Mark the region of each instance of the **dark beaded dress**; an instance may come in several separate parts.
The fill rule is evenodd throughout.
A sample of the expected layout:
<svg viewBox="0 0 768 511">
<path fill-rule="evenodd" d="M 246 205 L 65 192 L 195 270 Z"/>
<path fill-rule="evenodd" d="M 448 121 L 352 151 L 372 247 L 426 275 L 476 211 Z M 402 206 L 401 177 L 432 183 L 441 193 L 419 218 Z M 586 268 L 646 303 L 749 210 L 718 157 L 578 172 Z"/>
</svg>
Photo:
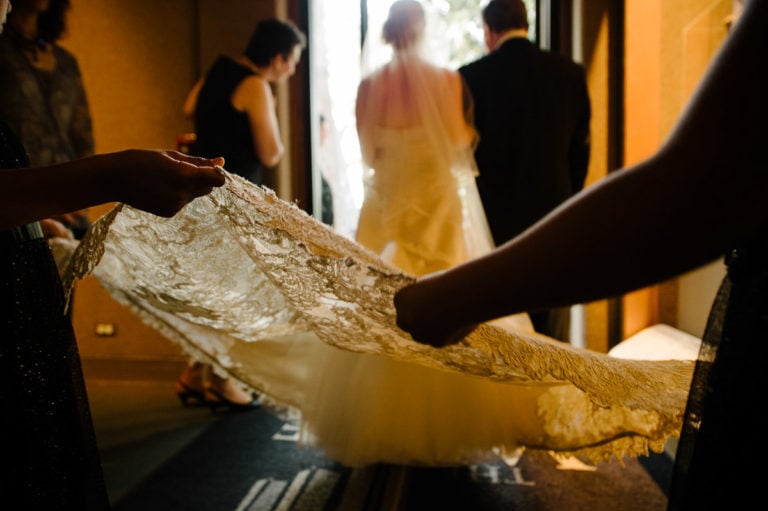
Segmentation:
<svg viewBox="0 0 768 511">
<path fill-rule="evenodd" d="M 0 441 L 2 445 L 3 475 L 0 479 L 0 497 L 5 502 L 16 502 L 25 509 L 98 510 L 110 509 L 108 501 L 73 328 L 64 311 L 64 294 L 55 263 L 38 223 L 0 231 L 0 408 Z M 23 147 L 7 125 L 0 121 L 0 169 L 25 167 L 29 164 Z"/>
<path fill-rule="evenodd" d="M 695 370 L 676 458 L 668 510 L 737 509 L 737 502 L 765 502 L 765 469 L 760 467 L 764 432 L 768 429 L 765 407 L 768 397 L 765 392 L 765 375 L 768 358 L 768 240 L 768 232 L 763 232 L 761 236 L 726 256 L 727 274 L 722 283 L 711 311 Z"/>
</svg>

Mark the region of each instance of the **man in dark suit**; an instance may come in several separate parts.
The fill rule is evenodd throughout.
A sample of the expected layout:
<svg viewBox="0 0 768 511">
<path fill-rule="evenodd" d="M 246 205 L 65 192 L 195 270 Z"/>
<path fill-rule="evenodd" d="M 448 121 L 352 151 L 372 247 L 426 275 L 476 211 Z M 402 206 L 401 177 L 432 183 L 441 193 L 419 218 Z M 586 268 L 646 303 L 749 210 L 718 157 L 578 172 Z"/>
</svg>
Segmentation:
<svg viewBox="0 0 768 511">
<path fill-rule="evenodd" d="M 486 44 L 489 54 L 460 68 L 474 100 L 476 126 L 479 134 L 479 142 L 475 154 L 479 171 L 477 184 L 495 242 L 500 245 L 516 236 L 584 187 L 590 151 L 589 130 L 591 111 L 584 67 L 562 56 L 542 50 L 527 39 L 528 22 L 526 8 L 522 0 L 491 0 L 482 12 Z M 569 341 L 569 308 L 532 312 L 531 318 L 537 331 L 563 341 Z"/>
</svg>

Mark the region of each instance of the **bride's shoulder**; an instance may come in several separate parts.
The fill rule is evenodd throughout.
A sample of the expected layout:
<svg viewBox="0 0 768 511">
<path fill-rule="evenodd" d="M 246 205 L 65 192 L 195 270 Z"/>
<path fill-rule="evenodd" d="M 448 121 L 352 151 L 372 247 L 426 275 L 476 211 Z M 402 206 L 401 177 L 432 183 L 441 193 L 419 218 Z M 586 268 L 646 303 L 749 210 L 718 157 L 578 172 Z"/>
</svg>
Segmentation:
<svg viewBox="0 0 768 511">
<path fill-rule="evenodd" d="M 458 79 L 460 75 L 457 71 L 428 62 L 424 62 L 423 66 L 427 73 L 431 74 L 435 79 L 439 79 L 452 81 Z"/>
<path fill-rule="evenodd" d="M 460 87 L 462 78 L 459 72 L 455 70 L 443 67 L 438 66 L 434 66 L 434 73 L 441 83 L 445 83 L 449 84 L 453 88 Z"/>
<path fill-rule="evenodd" d="M 388 66 L 382 66 L 372 71 L 368 74 L 361 78 L 360 82 L 360 86 L 369 86 L 373 83 L 379 82 L 384 79 L 390 74 Z"/>
</svg>

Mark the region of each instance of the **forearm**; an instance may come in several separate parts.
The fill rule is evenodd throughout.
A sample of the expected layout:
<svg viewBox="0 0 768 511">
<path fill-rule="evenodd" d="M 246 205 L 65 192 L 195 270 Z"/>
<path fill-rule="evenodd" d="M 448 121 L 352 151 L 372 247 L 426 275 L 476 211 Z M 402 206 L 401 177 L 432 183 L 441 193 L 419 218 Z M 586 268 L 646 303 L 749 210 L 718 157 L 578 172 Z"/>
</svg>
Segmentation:
<svg viewBox="0 0 768 511">
<path fill-rule="evenodd" d="M 471 261 L 442 274 L 422 279 L 423 288 L 416 291 L 415 314 L 423 313 L 422 307 L 456 325 L 478 323 L 509 314 L 586 302 L 622 294 L 666 279 L 697 267 L 714 259 L 758 233 L 767 224 L 761 203 L 742 191 L 738 206 L 723 199 L 722 194 L 736 194 L 727 190 L 729 185 L 714 178 L 707 181 L 699 179 L 692 190 L 692 181 L 685 180 L 686 166 L 700 167 L 701 163 L 693 158 L 674 162 L 675 154 L 647 161 L 636 168 L 625 170 L 576 196 L 522 235 L 484 257 Z M 671 173 L 670 168 L 682 169 Z"/>
<path fill-rule="evenodd" d="M 273 167 L 277 165 L 283 157 L 285 152 L 285 148 L 282 142 L 276 115 L 272 112 L 264 114 L 264 118 L 261 117 L 253 119 L 252 132 L 254 147 L 260 161 L 267 167 Z"/>
<path fill-rule="evenodd" d="M 279 164 L 283 157 L 285 152 L 285 148 L 279 138 L 273 138 L 268 141 L 261 139 L 257 142 L 261 144 L 257 148 L 257 155 L 260 161 L 267 167 L 274 167 Z"/>
<path fill-rule="evenodd" d="M 763 205 L 768 184 L 763 127 L 768 114 L 764 77 L 754 72 L 762 63 L 768 50 L 764 29 L 768 16 L 768 2 L 748 2 L 745 12 L 703 80 L 667 142 L 653 157 L 633 167 L 614 173 L 570 199 L 523 234 L 484 257 L 438 275 L 427 277 L 399 291 L 395 298 L 399 325 L 420 341 L 439 346 L 457 341 L 468 326 L 504 315 L 590 301 L 622 294 L 698 267 L 751 240 L 768 229 L 768 209 Z"/>
<path fill-rule="evenodd" d="M 766 117 L 765 79 L 753 73 L 768 51 L 762 29 L 768 13 L 766 2 L 752 2 L 717 58 L 663 148 L 653 157 L 635 166 L 615 173 L 571 199 L 530 230 L 481 260 L 469 263 L 454 276 L 442 275 L 442 285 L 454 287 L 437 296 L 455 296 L 462 301 L 446 311 L 473 323 L 505 314 L 584 302 L 623 294 L 693 269 L 748 241 L 768 228 L 768 211 L 763 202 L 768 185 L 763 127 Z"/>
<path fill-rule="evenodd" d="M 113 177 L 109 169 L 108 159 L 101 156 L 87 158 L 48 167 L 16 169 L 0 171 L 0 201 L 3 205 L 0 228 L 7 228 L 103 203 L 117 200 L 116 186 L 112 183 Z"/>
</svg>

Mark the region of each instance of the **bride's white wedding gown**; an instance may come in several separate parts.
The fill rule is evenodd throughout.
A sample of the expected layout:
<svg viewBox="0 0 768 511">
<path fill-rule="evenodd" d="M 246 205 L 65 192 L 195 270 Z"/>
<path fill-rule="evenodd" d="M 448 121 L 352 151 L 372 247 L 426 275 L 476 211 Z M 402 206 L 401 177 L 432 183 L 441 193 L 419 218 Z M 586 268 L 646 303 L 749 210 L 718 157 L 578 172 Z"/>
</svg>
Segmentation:
<svg viewBox="0 0 768 511">
<path fill-rule="evenodd" d="M 309 368 L 308 404 L 302 414 L 307 441 L 324 449 L 329 456 L 350 465 L 358 465 L 381 461 L 405 464 L 453 464 L 494 457 L 499 447 L 516 445 L 522 430 L 531 429 L 525 417 L 535 418 L 536 389 L 523 389 L 466 374 L 425 367 L 421 364 L 379 355 L 354 353 L 318 344 L 317 362 Z M 445 154 L 436 154 L 436 145 L 429 140 L 436 132 L 420 126 L 391 128 L 375 125 L 370 138 L 375 145 L 370 151 L 374 156 L 357 232 L 356 240 L 405 272 L 416 276 L 445 269 L 487 252 L 492 249 L 487 224 L 478 214 L 473 220 L 469 211 L 481 211 L 473 175 L 459 166 L 452 168 L 455 159 Z M 508 324 L 528 333 L 533 330 L 527 315 L 521 314 L 507 319 Z M 457 158 L 462 158 L 465 147 L 457 151 Z M 515 429 L 503 426 L 517 422 Z"/>
<path fill-rule="evenodd" d="M 494 449 L 511 450 L 519 446 L 588 455 L 594 460 L 661 450 L 666 439 L 679 433 L 693 362 L 623 360 L 577 348 L 524 331 L 514 332 L 486 323 L 457 345 L 440 349 L 416 343 L 396 326 L 392 298 L 396 290 L 414 280 L 360 245 L 336 233 L 269 191 L 230 175 L 226 186 L 192 202 L 174 217 L 166 220 L 121 204 L 95 223 L 73 254 L 65 285 L 92 272 L 113 297 L 186 351 L 269 397 L 273 403 L 301 412 L 305 441 L 323 447 L 330 456 L 350 465 L 382 461 L 422 464 L 459 464 L 488 460 Z"/>
<path fill-rule="evenodd" d="M 373 151 L 376 155 L 360 214 L 356 236 L 356 240 L 407 273 L 418 276 L 445 269 L 466 261 L 472 256 L 468 251 L 487 252 L 478 248 L 467 247 L 463 231 L 477 228 L 481 236 L 487 225 L 469 226 L 464 223 L 461 196 L 458 192 L 457 178 L 444 162 L 445 155 L 434 156 L 429 141 L 430 133 L 420 126 L 395 129 L 376 126 L 372 135 L 376 145 Z M 490 241 L 486 241 L 484 247 L 490 248 Z M 466 189 L 473 183 L 468 183 L 462 188 Z"/>
</svg>

